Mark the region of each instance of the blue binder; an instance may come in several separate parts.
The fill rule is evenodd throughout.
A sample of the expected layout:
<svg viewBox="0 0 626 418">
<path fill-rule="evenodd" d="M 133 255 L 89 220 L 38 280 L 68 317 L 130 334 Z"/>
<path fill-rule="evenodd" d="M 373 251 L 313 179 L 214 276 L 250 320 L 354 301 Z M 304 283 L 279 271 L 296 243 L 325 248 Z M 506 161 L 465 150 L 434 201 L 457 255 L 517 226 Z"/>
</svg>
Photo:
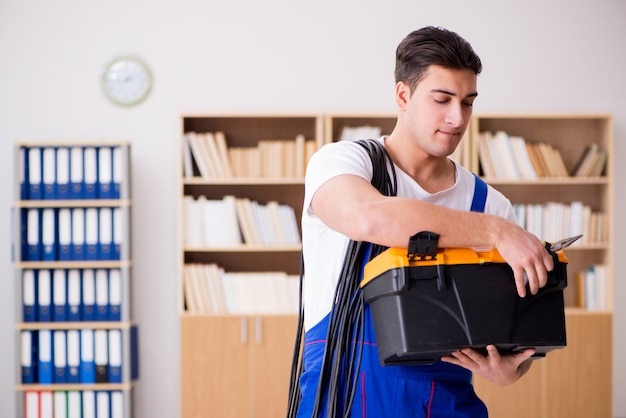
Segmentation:
<svg viewBox="0 0 626 418">
<path fill-rule="evenodd" d="M 112 173 L 113 171 L 112 186 L 112 199 L 119 199 L 121 196 L 121 188 L 123 172 L 122 153 L 122 147 L 114 147 L 113 150 L 113 160 L 112 162 L 113 166 Z"/>
<path fill-rule="evenodd" d="M 113 243 L 111 259 L 114 260 L 120 260 L 122 252 L 122 244 L 123 238 L 122 238 L 124 226 L 123 224 L 122 217 L 123 213 L 121 208 L 113 208 L 113 220 L 112 224 L 113 234 L 112 232 Z"/>
<path fill-rule="evenodd" d="M 27 200 L 29 192 L 28 173 L 28 148 L 24 147 L 19 147 L 19 162 L 18 160 L 19 167 L 20 194 L 20 200 Z"/>
<path fill-rule="evenodd" d="M 37 296 L 36 293 L 36 284 L 37 280 L 36 275 L 36 270 L 22 270 L 22 291 L 23 313 L 23 322 L 35 322 L 37 319 L 37 313 L 38 307 L 36 301 Z"/>
<path fill-rule="evenodd" d="M 110 397 L 110 391 L 96 391 L 96 418 L 111 418 Z"/>
<path fill-rule="evenodd" d="M 79 418 L 83 417 L 82 398 L 82 392 L 78 391 L 67 391 L 67 418 Z"/>
<path fill-rule="evenodd" d="M 85 208 L 73 208 L 71 213 L 72 223 L 72 236 L 70 249 L 72 260 L 83 260 L 86 258 L 85 251 Z"/>
<path fill-rule="evenodd" d="M 108 330 L 109 334 L 109 374 L 108 379 L 110 383 L 122 383 L 122 359 L 123 355 L 122 336 L 122 331 L 118 329 Z"/>
<path fill-rule="evenodd" d="M 104 269 L 98 269 L 95 271 L 96 307 L 95 321 L 107 321 L 109 318 L 109 283 L 108 270 Z"/>
<path fill-rule="evenodd" d="M 83 321 L 94 321 L 96 317 L 95 314 L 95 277 L 93 269 L 83 269 L 82 274 L 82 317 L 81 315 Z"/>
<path fill-rule="evenodd" d="M 99 223 L 98 208 L 89 207 L 85 209 L 85 232 L 86 260 L 99 260 Z"/>
<path fill-rule="evenodd" d="M 91 390 L 85 390 L 81 392 L 82 396 L 82 417 L 94 417 L 99 418 L 96 414 L 96 401 L 95 392 Z"/>
<path fill-rule="evenodd" d="M 37 351 L 35 350 L 36 344 L 35 331 L 27 330 L 20 331 L 21 372 L 22 384 L 32 384 L 37 383 L 37 360 L 36 355 Z"/>
<path fill-rule="evenodd" d="M 83 154 L 84 178 L 84 184 L 83 199 L 97 199 L 97 176 L 98 172 L 97 161 L 97 151 L 95 147 L 85 147 Z"/>
<path fill-rule="evenodd" d="M 66 345 L 66 331 L 62 330 L 55 330 L 53 334 L 54 350 L 53 348 L 54 364 L 54 375 L 53 379 L 54 383 L 67 383 L 67 361 L 66 352 L 67 354 Z"/>
<path fill-rule="evenodd" d="M 72 260 L 72 210 L 69 208 L 58 208 L 58 259 L 61 261 L 68 261 Z"/>
<path fill-rule="evenodd" d="M 113 195 L 113 162 L 112 147 L 101 147 L 97 149 L 98 155 L 98 178 L 97 182 L 98 188 L 97 198 L 102 199 L 111 199 Z"/>
<path fill-rule="evenodd" d="M 39 322 L 50 322 L 52 319 L 52 302 L 51 279 L 51 274 L 50 270 L 39 270 L 37 276 L 37 297 L 38 313 L 37 318 Z"/>
<path fill-rule="evenodd" d="M 81 350 L 80 335 L 80 330 L 67 330 L 67 383 L 73 384 L 80 383 Z"/>
<path fill-rule="evenodd" d="M 58 322 L 64 322 L 68 320 L 67 297 L 67 283 L 66 270 L 62 269 L 55 269 L 52 276 L 53 306 L 53 321 Z"/>
<path fill-rule="evenodd" d="M 95 383 L 95 373 L 94 350 L 94 339 L 93 330 L 89 329 L 83 329 L 81 332 L 80 345 L 81 343 L 80 354 L 80 383 Z"/>
<path fill-rule="evenodd" d="M 53 355 L 51 330 L 39 330 L 38 333 L 38 380 L 40 384 L 49 384 L 53 383 L 53 366 L 52 359 Z"/>
<path fill-rule="evenodd" d="M 42 254 L 42 261 L 55 261 L 57 258 L 57 253 L 56 249 L 57 245 L 56 232 L 56 209 L 52 208 L 43 208 L 41 215 L 41 232 Z"/>
<path fill-rule="evenodd" d="M 28 188 L 28 198 L 31 200 L 38 200 L 42 199 L 42 153 L 40 147 L 31 147 L 27 149 L 28 155 L 28 174 L 27 178 Z"/>
<path fill-rule="evenodd" d="M 69 199 L 83 199 L 84 181 L 83 147 L 72 147 L 70 150 L 70 168 Z"/>
<path fill-rule="evenodd" d="M 29 208 L 26 213 L 26 229 L 27 253 L 25 259 L 28 261 L 41 261 L 40 226 L 40 210 L 36 208 Z"/>
<path fill-rule="evenodd" d="M 130 374 L 131 380 L 135 380 L 139 378 L 139 372 L 140 374 L 139 365 L 139 333 L 137 325 L 133 325 L 130 329 Z"/>
<path fill-rule="evenodd" d="M 99 240 L 98 238 L 99 246 L 99 260 L 109 260 L 113 259 L 113 208 L 104 207 L 99 209 Z"/>
<path fill-rule="evenodd" d="M 42 177 L 43 189 L 42 198 L 46 200 L 56 199 L 56 150 L 52 147 L 42 147 Z"/>
<path fill-rule="evenodd" d="M 55 195 L 56 199 L 63 200 L 69 199 L 70 195 L 70 149 L 67 147 L 58 147 L 56 153 L 56 190 Z"/>
<path fill-rule="evenodd" d="M 119 390 L 114 390 L 116 391 L 111 391 L 110 395 L 111 399 L 111 418 L 123 418 L 125 413 L 124 412 L 125 408 L 124 407 L 124 393 Z"/>
<path fill-rule="evenodd" d="M 122 282 L 121 271 L 118 269 L 110 269 L 109 272 L 109 321 L 121 321 L 122 311 L 121 313 L 122 299 Z"/>
<path fill-rule="evenodd" d="M 82 301 L 81 293 L 82 295 L 81 276 L 80 270 L 76 269 L 70 269 L 67 273 L 67 290 L 68 312 L 68 321 L 73 322 L 81 321 L 82 312 L 81 299 Z"/>
</svg>

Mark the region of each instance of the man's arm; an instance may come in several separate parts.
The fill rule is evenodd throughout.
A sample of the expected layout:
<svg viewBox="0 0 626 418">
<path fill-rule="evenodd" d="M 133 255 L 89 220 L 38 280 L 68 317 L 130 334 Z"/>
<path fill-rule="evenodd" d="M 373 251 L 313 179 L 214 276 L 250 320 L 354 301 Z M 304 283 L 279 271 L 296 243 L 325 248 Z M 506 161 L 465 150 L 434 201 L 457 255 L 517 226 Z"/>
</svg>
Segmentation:
<svg viewBox="0 0 626 418">
<path fill-rule="evenodd" d="M 382 245 L 396 247 L 406 247 L 410 237 L 420 231 L 433 231 L 440 235 L 439 243 L 440 247 L 483 247 L 496 248 L 513 270 L 519 295 L 523 297 L 526 293 L 524 272 L 526 274 L 531 293 L 535 294 L 546 283 L 548 271 L 553 269 L 553 260 L 537 237 L 515 224 L 498 216 L 472 212 L 455 210 L 409 198 L 395 197 L 388 197 L 381 194 L 366 180 L 354 175 L 340 175 L 329 180 L 318 189 L 312 199 L 311 205 L 317 216 L 329 227 L 357 241 L 367 241 Z"/>
</svg>

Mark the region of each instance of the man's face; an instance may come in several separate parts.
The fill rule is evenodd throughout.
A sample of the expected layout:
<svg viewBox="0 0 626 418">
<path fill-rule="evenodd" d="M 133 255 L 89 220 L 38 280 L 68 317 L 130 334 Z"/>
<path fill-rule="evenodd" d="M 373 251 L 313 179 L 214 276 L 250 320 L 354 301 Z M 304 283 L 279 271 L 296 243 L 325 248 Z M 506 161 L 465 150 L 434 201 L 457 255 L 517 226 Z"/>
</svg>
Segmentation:
<svg viewBox="0 0 626 418">
<path fill-rule="evenodd" d="M 409 92 L 408 86 L 397 86 L 397 98 L 399 102 L 404 100 L 405 107 L 407 127 L 420 148 L 431 156 L 444 157 L 450 155 L 457 147 L 466 129 L 472 114 L 472 106 L 477 94 L 476 85 L 478 77 L 470 70 L 447 69 L 439 66 L 430 66 L 422 79 L 417 85 L 412 95 Z M 400 98 L 402 88 L 407 88 Z"/>
</svg>

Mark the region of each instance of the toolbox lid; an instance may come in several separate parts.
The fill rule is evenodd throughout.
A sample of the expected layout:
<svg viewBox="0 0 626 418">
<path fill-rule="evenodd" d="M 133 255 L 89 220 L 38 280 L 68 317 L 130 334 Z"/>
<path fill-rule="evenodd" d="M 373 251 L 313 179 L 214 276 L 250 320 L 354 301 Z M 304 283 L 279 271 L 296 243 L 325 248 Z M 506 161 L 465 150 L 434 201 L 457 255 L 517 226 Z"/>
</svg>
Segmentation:
<svg viewBox="0 0 626 418">
<path fill-rule="evenodd" d="M 369 282 L 389 270 L 398 268 L 443 265 L 482 264 L 497 263 L 507 263 L 495 248 L 489 251 L 478 251 L 468 248 L 439 248 L 435 258 L 420 259 L 416 258 L 410 259 L 408 256 L 407 248 L 391 247 L 381 253 L 365 265 L 362 280 L 360 286 L 362 288 Z M 556 252 L 558 261 L 565 263 L 569 261 L 562 250 Z"/>
</svg>

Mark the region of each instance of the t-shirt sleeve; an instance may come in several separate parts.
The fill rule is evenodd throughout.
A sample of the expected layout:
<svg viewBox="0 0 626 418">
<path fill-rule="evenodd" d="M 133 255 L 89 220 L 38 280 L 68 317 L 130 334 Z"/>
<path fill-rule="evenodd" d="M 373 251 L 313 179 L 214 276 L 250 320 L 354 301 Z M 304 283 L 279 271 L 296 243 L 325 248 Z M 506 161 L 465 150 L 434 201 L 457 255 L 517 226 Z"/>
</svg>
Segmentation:
<svg viewBox="0 0 626 418">
<path fill-rule="evenodd" d="M 341 175 L 350 174 L 359 176 L 370 181 L 372 176 L 372 167 L 371 160 L 364 148 L 353 142 L 344 141 L 326 144 L 317 151 L 311 158 L 307 166 L 305 180 L 305 186 L 304 209 L 310 213 L 310 204 L 313 196 L 320 186 L 332 178 Z"/>
</svg>

